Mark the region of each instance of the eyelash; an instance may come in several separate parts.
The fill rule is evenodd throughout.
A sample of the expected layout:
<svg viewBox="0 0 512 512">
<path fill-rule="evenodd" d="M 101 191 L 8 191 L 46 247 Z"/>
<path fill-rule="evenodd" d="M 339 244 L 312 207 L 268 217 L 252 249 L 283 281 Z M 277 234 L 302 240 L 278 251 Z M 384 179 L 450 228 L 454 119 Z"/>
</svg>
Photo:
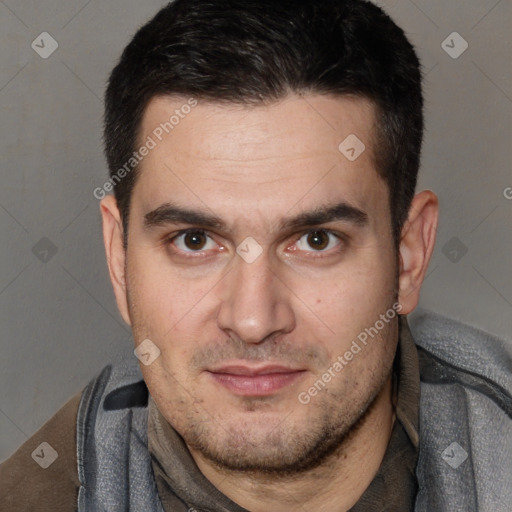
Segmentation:
<svg viewBox="0 0 512 512">
<path fill-rule="evenodd" d="M 339 233 L 326 229 L 311 229 L 301 233 L 301 236 L 296 239 L 296 243 L 305 235 L 318 232 L 323 232 L 329 235 L 336 237 L 340 243 L 334 250 L 334 254 L 341 252 L 342 248 L 347 242 L 347 237 Z M 208 232 L 202 229 L 196 228 L 190 228 L 182 230 L 167 238 L 167 242 L 170 246 L 177 239 L 182 236 L 188 234 L 200 234 L 205 235 L 212 239 Z M 196 258 L 209 257 L 203 254 L 204 251 L 192 251 L 186 252 L 178 250 L 173 250 L 174 253 L 178 253 L 185 258 Z M 324 251 L 304 251 L 307 253 L 312 252 L 320 255 L 310 255 L 305 257 L 312 258 L 322 258 L 328 256 L 320 256 L 326 252 Z M 331 249 L 328 254 L 330 257 L 332 249 Z"/>
</svg>

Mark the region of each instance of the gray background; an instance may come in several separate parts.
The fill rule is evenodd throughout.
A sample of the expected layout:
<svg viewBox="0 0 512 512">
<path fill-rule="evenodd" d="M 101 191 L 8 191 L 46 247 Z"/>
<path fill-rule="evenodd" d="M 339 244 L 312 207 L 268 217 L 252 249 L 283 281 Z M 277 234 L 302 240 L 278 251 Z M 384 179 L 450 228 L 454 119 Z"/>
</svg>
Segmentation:
<svg viewBox="0 0 512 512">
<path fill-rule="evenodd" d="M 0 270 L 0 461 L 6 458 L 111 359 L 132 345 L 131 335 L 118 314 L 105 263 L 98 204 L 92 193 L 107 178 L 101 139 L 102 99 L 106 78 L 134 31 L 167 2 L 126 0 L 0 0 L 0 134 L 1 156 L 0 227 L 2 234 Z M 430 0 L 392 0 L 381 3 L 405 30 L 421 55 L 425 76 L 427 130 L 418 189 L 431 188 L 440 197 L 441 217 L 437 246 L 422 293 L 421 306 L 461 320 L 508 340 L 511 346 L 512 309 L 511 230 L 512 198 L 512 175 L 510 165 L 512 93 L 511 1 L 507 0 L 452 1 Z M 40 33 L 47 32 L 58 42 L 58 49 L 45 60 L 30 46 L 34 40 L 40 53 L 51 49 L 50 40 Z M 450 33 L 457 32 L 469 45 L 459 57 L 462 41 Z"/>
</svg>

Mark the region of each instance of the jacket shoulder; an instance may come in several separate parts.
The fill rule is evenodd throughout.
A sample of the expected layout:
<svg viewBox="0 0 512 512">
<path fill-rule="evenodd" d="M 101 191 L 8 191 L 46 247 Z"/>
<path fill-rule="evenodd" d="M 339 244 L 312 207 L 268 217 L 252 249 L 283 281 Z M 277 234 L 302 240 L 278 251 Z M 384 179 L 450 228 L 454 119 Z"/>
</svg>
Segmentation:
<svg viewBox="0 0 512 512">
<path fill-rule="evenodd" d="M 143 378 L 139 363 L 132 353 L 123 354 L 104 369 L 99 376 L 92 380 L 84 391 L 77 416 L 77 444 L 80 487 L 78 495 L 79 510 L 143 510 L 149 512 L 163 512 L 152 470 L 151 459 L 148 449 L 148 435 L 147 428 L 149 392 Z"/>
<path fill-rule="evenodd" d="M 77 466 L 76 443 L 76 425 L 77 413 L 82 394 L 80 391 L 73 397 L 8 459 L 0 465 L 0 511 L 30 511 L 34 510 L 64 512 L 76 510 L 79 485 Z"/>
<path fill-rule="evenodd" d="M 411 321 L 411 332 L 418 349 L 420 372 L 420 447 L 417 471 L 419 487 L 415 511 L 422 512 L 437 510 L 474 510 L 508 512 L 512 498 L 512 464 L 512 364 L 511 349 L 508 343 L 478 329 L 434 313 L 424 313 Z"/>
<path fill-rule="evenodd" d="M 410 321 L 410 328 L 420 356 L 420 371 L 423 380 L 433 380 L 436 374 L 440 380 L 446 381 L 449 370 L 457 372 L 486 382 L 499 388 L 505 396 L 512 397 L 512 341 L 503 340 L 482 330 L 436 313 L 422 311 Z M 444 375 L 441 371 L 441 366 L 445 371 Z"/>
</svg>

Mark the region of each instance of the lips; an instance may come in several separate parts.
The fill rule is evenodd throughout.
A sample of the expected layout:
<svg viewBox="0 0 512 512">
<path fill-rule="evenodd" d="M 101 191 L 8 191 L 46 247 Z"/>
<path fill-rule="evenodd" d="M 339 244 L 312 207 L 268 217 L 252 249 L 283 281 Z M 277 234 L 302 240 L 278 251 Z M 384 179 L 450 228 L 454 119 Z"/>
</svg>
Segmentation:
<svg viewBox="0 0 512 512">
<path fill-rule="evenodd" d="M 245 396 L 266 396 L 274 394 L 288 385 L 290 385 L 303 375 L 305 370 L 286 367 L 278 365 L 267 365 L 259 367 L 253 367 L 242 365 L 228 365 L 208 371 L 216 382 L 231 392 L 238 395 Z"/>
</svg>

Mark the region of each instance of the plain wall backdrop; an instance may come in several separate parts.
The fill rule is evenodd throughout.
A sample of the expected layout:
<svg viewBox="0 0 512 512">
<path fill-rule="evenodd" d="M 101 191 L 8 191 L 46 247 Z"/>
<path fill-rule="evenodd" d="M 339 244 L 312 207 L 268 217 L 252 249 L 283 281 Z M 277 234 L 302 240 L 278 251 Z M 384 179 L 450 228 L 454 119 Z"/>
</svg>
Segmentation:
<svg viewBox="0 0 512 512">
<path fill-rule="evenodd" d="M 0 0 L 0 140 L 1 150 L 0 227 L 2 235 L 0 270 L 0 461 L 6 458 L 119 353 L 133 351 L 131 333 L 117 311 L 104 256 L 98 201 L 92 191 L 106 182 L 107 170 L 102 151 L 102 100 L 107 77 L 134 32 L 168 2 L 153 0 Z M 411 38 L 421 58 L 425 76 L 426 132 L 418 190 L 430 188 L 439 195 L 441 211 L 436 250 L 423 288 L 420 305 L 488 331 L 512 343 L 512 179 L 510 149 L 512 145 L 512 75 L 511 0 L 450 1 L 432 0 L 392 0 L 379 2 Z"/>
</svg>

